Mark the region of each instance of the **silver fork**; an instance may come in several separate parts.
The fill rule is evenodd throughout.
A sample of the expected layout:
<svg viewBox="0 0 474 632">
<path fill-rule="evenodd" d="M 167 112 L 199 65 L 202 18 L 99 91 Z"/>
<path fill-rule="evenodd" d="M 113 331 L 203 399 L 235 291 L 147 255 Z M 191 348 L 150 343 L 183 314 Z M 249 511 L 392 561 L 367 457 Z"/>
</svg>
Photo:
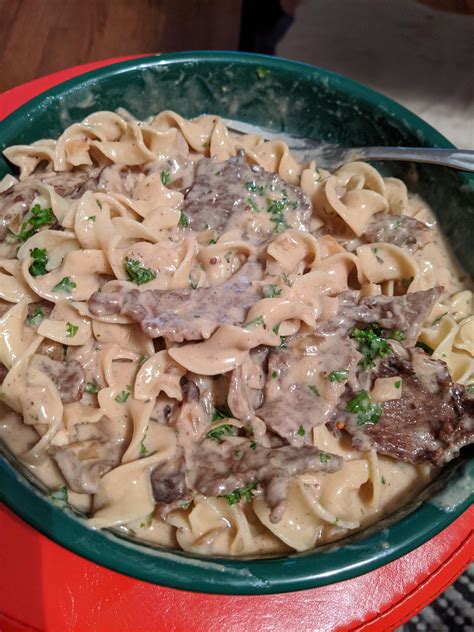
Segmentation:
<svg viewBox="0 0 474 632">
<path fill-rule="evenodd" d="M 287 134 L 273 132 L 265 128 L 231 119 L 222 119 L 230 131 L 246 134 L 257 134 L 266 140 L 283 140 L 291 150 L 298 153 L 298 157 L 303 161 L 316 160 L 318 166 L 332 171 L 347 162 L 358 160 L 390 160 L 407 161 L 440 165 L 474 173 L 474 151 L 470 150 L 427 148 L 386 147 L 362 147 L 350 148 L 317 140 L 307 139 Z"/>
</svg>

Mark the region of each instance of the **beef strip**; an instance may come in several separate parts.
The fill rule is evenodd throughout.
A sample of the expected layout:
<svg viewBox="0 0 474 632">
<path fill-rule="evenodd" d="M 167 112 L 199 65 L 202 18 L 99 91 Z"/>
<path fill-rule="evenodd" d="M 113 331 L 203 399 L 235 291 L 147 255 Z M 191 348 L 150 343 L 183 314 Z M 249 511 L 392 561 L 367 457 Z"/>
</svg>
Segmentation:
<svg viewBox="0 0 474 632">
<path fill-rule="evenodd" d="M 311 212 L 311 205 L 305 193 L 298 187 L 286 183 L 277 174 L 268 172 L 258 166 L 250 167 L 247 163 L 243 152 L 224 162 L 218 162 L 214 159 L 202 158 L 197 165 L 195 179 L 184 200 L 183 211 L 188 216 L 191 228 L 202 231 L 206 225 L 221 231 L 226 230 L 240 215 L 253 212 L 248 202 L 250 193 L 246 185 L 253 182 L 258 187 L 264 187 L 269 191 L 282 191 L 288 201 L 287 208 L 283 212 L 288 225 L 301 230 L 307 230 Z M 262 192 L 262 200 L 265 205 L 265 196 Z"/>
<path fill-rule="evenodd" d="M 256 262 L 247 262 L 234 276 L 221 285 L 195 289 L 163 290 L 123 290 L 115 292 L 95 292 L 89 300 L 89 308 L 92 314 L 99 316 L 118 314 L 127 316 L 139 323 L 145 334 L 152 338 L 156 338 L 162 336 L 173 342 L 181 342 L 185 340 L 200 340 L 210 335 L 221 324 L 239 324 L 244 322 L 248 310 L 252 304 L 261 298 L 261 289 L 252 283 L 262 277 L 262 265 Z"/>
<path fill-rule="evenodd" d="M 321 451 L 313 446 L 268 448 L 258 447 L 252 449 L 247 445 L 236 452 L 235 445 L 228 442 L 218 444 L 207 440 L 204 445 L 199 446 L 199 455 L 196 459 L 197 470 L 194 482 L 195 490 L 207 496 L 217 496 L 228 495 L 235 491 L 257 483 L 263 488 L 266 501 L 271 510 L 271 522 L 278 522 L 284 514 L 290 478 L 304 473 L 322 471 L 332 473 L 342 468 L 343 458 L 330 454 L 321 459 Z"/>
<path fill-rule="evenodd" d="M 386 242 L 401 247 L 407 248 L 413 252 L 425 246 L 432 238 L 431 230 L 426 224 L 414 218 L 404 215 L 395 215 L 384 212 L 380 212 L 374 215 L 370 223 L 366 229 L 362 237 L 367 243 L 382 242 Z"/>
<path fill-rule="evenodd" d="M 453 383 L 445 363 L 439 360 L 432 360 L 422 349 L 414 348 L 409 350 L 411 357 L 410 362 L 390 355 L 380 363 L 375 377 L 399 377 L 401 381 L 402 394 L 400 399 L 389 400 L 383 404 L 383 412 L 378 423 L 358 425 L 356 415 L 341 410 L 346 429 L 353 437 L 353 444 L 355 448 L 363 450 L 374 449 L 379 453 L 412 463 L 430 462 L 439 466 L 455 458 L 462 447 L 474 442 L 474 398 L 468 394 L 463 386 Z M 349 392 L 344 399 L 349 399 L 353 396 Z"/>
<path fill-rule="evenodd" d="M 357 324 L 370 324 L 377 323 L 380 327 L 391 330 L 400 330 L 406 335 L 406 346 L 413 345 L 416 341 L 423 325 L 442 292 L 442 287 L 436 287 L 428 290 L 410 293 L 402 296 L 369 296 L 358 299 L 358 292 L 350 291 L 342 293 L 339 297 L 339 309 L 336 315 L 332 320 L 317 327 L 316 331 L 324 335 L 342 329 L 347 331 Z"/>
<path fill-rule="evenodd" d="M 297 341 L 298 350 L 295 345 L 287 349 L 273 351 L 269 354 L 265 404 L 256 411 L 256 415 L 264 421 L 268 430 L 278 435 L 291 445 L 312 444 L 312 428 L 327 422 L 331 418 L 339 397 L 338 392 L 344 390 L 344 381 L 330 383 L 327 378 L 332 371 L 347 370 L 348 380 L 354 380 L 356 367 L 361 356 L 356 349 L 353 341 L 341 331 L 327 338 L 306 336 Z M 303 371 L 298 370 L 304 365 Z M 307 354 L 305 347 L 309 350 Z"/>
<path fill-rule="evenodd" d="M 107 443 L 94 439 L 71 443 L 65 446 L 51 449 L 50 454 L 57 464 L 70 489 L 76 492 L 92 494 L 97 492 L 99 480 L 102 476 L 120 463 L 121 449 L 119 444 Z"/>
<path fill-rule="evenodd" d="M 31 366 L 45 373 L 51 379 L 58 389 L 63 403 L 70 403 L 75 401 L 79 401 L 82 397 L 85 378 L 84 369 L 78 361 L 72 360 L 65 362 L 54 360 L 45 355 L 35 354 L 31 361 Z"/>
<path fill-rule="evenodd" d="M 153 469 L 150 478 L 153 495 L 155 502 L 159 504 L 167 504 L 167 505 L 188 499 L 190 495 L 186 485 L 186 466 L 182 449 L 179 449 L 173 458 L 163 462 Z"/>
</svg>

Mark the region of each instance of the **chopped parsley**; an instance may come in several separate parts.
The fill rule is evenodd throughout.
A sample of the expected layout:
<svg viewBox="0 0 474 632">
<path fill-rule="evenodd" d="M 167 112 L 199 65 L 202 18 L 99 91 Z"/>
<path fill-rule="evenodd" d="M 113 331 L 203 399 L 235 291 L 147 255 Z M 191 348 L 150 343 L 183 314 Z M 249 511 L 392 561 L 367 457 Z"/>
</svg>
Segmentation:
<svg viewBox="0 0 474 632">
<path fill-rule="evenodd" d="M 277 370 L 273 370 L 271 375 L 272 379 L 277 379 L 279 376 L 279 372 Z"/>
<path fill-rule="evenodd" d="M 237 488 L 231 493 L 227 495 L 222 495 L 226 499 L 229 505 L 233 505 L 239 502 L 243 497 L 249 503 L 251 503 L 253 499 L 253 491 L 257 486 L 259 482 L 255 482 L 243 487 Z"/>
<path fill-rule="evenodd" d="M 269 70 L 265 68 L 260 66 L 256 69 L 256 74 L 258 79 L 261 80 L 267 75 L 268 71 Z"/>
<path fill-rule="evenodd" d="M 258 442 L 252 441 L 250 444 L 250 448 L 254 450 L 256 449 L 258 444 L 256 443 Z"/>
<path fill-rule="evenodd" d="M 88 216 L 86 219 L 89 221 L 95 222 L 96 220 L 96 215 L 91 215 L 93 216 Z"/>
<path fill-rule="evenodd" d="M 396 389 L 399 389 L 401 386 L 401 380 L 396 380 L 398 381 L 395 381 L 394 385 Z"/>
<path fill-rule="evenodd" d="M 161 181 L 164 186 L 166 186 L 169 184 L 171 179 L 169 171 L 166 170 L 162 170 L 161 173 Z"/>
<path fill-rule="evenodd" d="M 68 322 L 67 321 L 66 330 L 66 337 L 67 337 L 71 338 L 75 336 L 79 329 L 79 326 L 73 325 L 72 323 Z"/>
<path fill-rule="evenodd" d="M 78 287 L 77 286 L 75 282 L 71 280 L 69 276 L 66 276 L 52 288 L 54 290 L 52 291 L 63 292 L 70 294 L 74 288 Z"/>
<path fill-rule="evenodd" d="M 360 391 L 354 399 L 347 401 L 345 409 L 347 411 L 357 415 L 357 425 L 374 424 L 378 423 L 382 414 L 383 410 L 382 406 L 379 404 L 374 404 L 371 400 L 369 394 L 365 391 Z"/>
<path fill-rule="evenodd" d="M 234 435 L 234 426 L 230 424 L 223 424 L 207 432 L 206 437 L 207 438 L 213 441 L 220 441 L 224 435 Z"/>
<path fill-rule="evenodd" d="M 146 446 L 144 444 L 144 439 L 145 441 L 147 431 L 145 431 L 145 435 L 144 436 L 140 442 L 139 447 L 139 457 L 142 458 L 148 456 L 150 453 Z"/>
<path fill-rule="evenodd" d="M 209 242 L 209 245 L 213 245 L 217 244 L 217 240 L 213 239 L 212 238 Z"/>
<path fill-rule="evenodd" d="M 319 397 L 320 395 L 319 391 L 315 385 L 308 385 L 308 387 L 315 396 Z"/>
<path fill-rule="evenodd" d="M 140 262 L 135 259 L 131 259 L 126 256 L 124 261 L 124 265 L 127 276 L 129 280 L 136 283 L 137 285 L 141 285 L 150 282 L 156 278 L 156 273 L 154 270 L 146 268 L 140 266 Z"/>
<path fill-rule="evenodd" d="M 357 340 L 359 352 L 364 356 L 358 364 L 364 371 L 375 367 L 375 358 L 383 358 L 388 354 L 394 352 L 387 340 L 389 337 L 398 341 L 402 341 L 406 338 L 402 332 L 395 330 L 391 333 L 384 330 L 377 324 L 370 324 L 366 329 L 353 328 L 351 332 L 351 337 Z"/>
<path fill-rule="evenodd" d="M 439 325 L 439 324 L 444 316 L 448 315 L 448 312 L 446 312 L 444 313 L 434 320 L 433 321 L 430 326 L 435 326 Z"/>
<path fill-rule="evenodd" d="M 146 360 L 145 356 L 141 355 L 138 360 L 137 362 L 137 366 L 136 370 L 137 374 L 138 372 L 141 367 L 145 362 Z"/>
<path fill-rule="evenodd" d="M 262 195 L 264 194 L 265 186 L 260 186 L 255 183 L 255 181 L 250 181 L 245 184 L 245 188 L 250 192 L 255 193 L 259 193 L 257 194 Z"/>
<path fill-rule="evenodd" d="M 57 490 L 54 490 L 49 493 L 49 497 L 53 504 L 55 506 L 61 509 L 65 509 L 69 506 L 68 497 L 68 493 L 67 488 L 68 487 L 64 486 Z"/>
<path fill-rule="evenodd" d="M 230 263 L 232 255 L 232 251 L 229 251 L 225 253 L 224 258 L 228 264 L 229 263 Z"/>
<path fill-rule="evenodd" d="M 284 216 L 283 211 L 286 207 L 288 203 L 288 199 L 285 197 L 279 200 L 275 200 L 267 199 L 267 211 L 270 215 L 270 219 L 275 225 L 274 230 L 278 233 L 284 231 L 288 226 Z"/>
<path fill-rule="evenodd" d="M 98 393 L 99 389 L 99 387 L 95 381 L 90 381 L 85 384 L 84 388 L 85 392 L 92 394 L 94 394 Z"/>
<path fill-rule="evenodd" d="M 126 389 L 117 394 L 115 398 L 114 398 L 117 403 L 125 403 L 128 399 L 130 395 L 130 387 L 127 387 Z"/>
<path fill-rule="evenodd" d="M 264 324 L 264 317 L 265 316 L 261 315 L 249 322 L 244 325 L 244 328 L 248 329 L 260 326 Z"/>
<path fill-rule="evenodd" d="M 246 201 L 247 201 L 247 203 L 252 209 L 255 213 L 259 213 L 260 211 L 257 205 L 252 198 L 248 197 Z"/>
<path fill-rule="evenodd" d="M 428 345 L 420 341 L 418 341 L 415 346 L 422 349 L 423 350 L 429 355 L 432 355 L 434 352 L 434 350 Z"/>
<path fill-rule="evenodd" d="M 320 451 L 320 461 L 321 463 L 325 463 L 329 462 L 332 458 L 331 454 L 328 453 L 323 451 Z"/>
<path fill-rule="evenodd" d="M 46 249 L 33 248 L 30 251 L 32 262 L 29 268 L 30 274 L 35 277 L 37 276 L 41 276 L 47 273 L 46 266 L 48 262 L 48 257 Z"/>
<path fill-rule="evenodd" d="M 277 286 L 273 284 L 269 284 L 271 285 L 265 285 L 263 288 L 263 294 L 265 298 L 271 298 L 279 296 L 281 293 L 281 289 L 277 288 Z"/>
<path fill-rule="evenodd" d="M 306 433 L 304 428 L 303 425 L 300 425 L 298 429 L 297 434 L 302 437 L 305 436 Z"/>
<path fill-rule="evenodd" d="M 221 419 L 230 418 L 232 418 L 232 413 L 229 408 L 226 402 L 223 405 L 218 407 L 216 406 L 213 413 L 211 421 L 213 422 L 217 421 Z"/>
<path fill-rule="evenodd" d="M 189 219 L 185 213 L 181 212 L 179 221 L 179 225 L 186 228 L 187 227 L 189 226 Z"/>
<path fill-rule="evenodd" d="M 328 376 L 328 380 L 331 382 L 342 382 L 347 380 L 349 376 L 349 372 L 346 370 L 340 369 L 342 370 L 338 370 L 330 372 Z"/>
<path fill-rule="evenodd" d="M 27 316 L 25 321 L 26 325 L 32 328 L 37 328 L 44 317 L 44 313 L 42 309 L 38 307 L 37 306 L 32 314 Z"/>
<path fill-rule="evenodd" d="M 466 385 L 466 391 L 471 394 L 474 394 L 474 383 L 469 383 L 471 384 Z"/>
<path fill-rule="evenodd" d="M 39 204 L 35 204 L 31 210 L 31 216 L 21 224 L 19 232 L 17 233 L 10 232 L 8 237 L 10 241 L 19 241 L 23 242 L 25 241 L 38 232 L 41 226 L 54 224 L 56 220 L 51 208 L 42 209 Z"/>
<path fill-rule="evenodd" d="M 139 524 L 140 528 L 148 528 L 151 526 L 153 519 L 154 515 L 154 511 L 151 512 L 151 513 L 147 515 L 144 521 Z"/>
<path fill-rule="evenodd" d="M 382 476 L 381 478 L 381 482 L 384 486 L 386 483 L 385 478 Z"/>
<path fill-rule="evenodd" d="M 192 289 L 197 289 L 197 287 L 198 283 L 195 281 L 191 275 L 189 275 L 189 284 Z"/>
<path fill-rule="evenodd" d="M 100 200 L 96 199 L 96 203 L 100 210 L 101 209 L 102 211 L 102 204 Z"/>
</svg>

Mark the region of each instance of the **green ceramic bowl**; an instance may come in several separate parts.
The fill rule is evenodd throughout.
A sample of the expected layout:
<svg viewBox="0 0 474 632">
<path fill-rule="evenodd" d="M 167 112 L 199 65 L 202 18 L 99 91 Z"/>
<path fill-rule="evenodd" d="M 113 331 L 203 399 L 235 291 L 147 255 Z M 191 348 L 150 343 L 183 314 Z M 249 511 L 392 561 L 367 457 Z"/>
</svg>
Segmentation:
<svg viewBox="0 0 474 632">
<path fill-rule="evenodd" d="M 165 109 L 172 109 L 189 118 L 204 113 L 215 113 L 282 131 L 353 145 L 452 146 L 443 136 L 410 112 L 389 99 L 350 80 L 317 68 L 276 58 L 235 53 L 194 52 L 150 57 L 117 64 L 88 73 L 59 85 L 27 103 L 0 124 L 0 148 L 48 137 L 57 137 L 67 125 L 80 120 L 93 111 L 123 106 L 140 118 Z M 259 560 L 239 560 L 208 558 L 140 544 L 112 531 L 91 531 L 76 514 L 55 508 L 45 497 L 41 489 L 22 469 L 20 464 L 4 449 L 0 470 L 0 490 L 5 503 L 34 527 L 63 546 L 98 563 L 128 575 L 159 584 L 196 591 L 230 594 L 263 594 L 303 589 L 345 580 L 379 567 L 421 545 L 450 524 L 472 503 L 474 468 L 466 454 L 444 469 L 437 479 L 417 500 L 369 530 L 313 552 Z M 418 166 L 417 188 L 436 210 L 442 227 L 464 268 L 474 275 L 474 179 L 445 168 Z M 383 171 L 403 178 L 409 175 L 408 166 L 376 164 Z M 9 172 L 10 166 L 0 158 L 0 177 Z"/>
</svg>

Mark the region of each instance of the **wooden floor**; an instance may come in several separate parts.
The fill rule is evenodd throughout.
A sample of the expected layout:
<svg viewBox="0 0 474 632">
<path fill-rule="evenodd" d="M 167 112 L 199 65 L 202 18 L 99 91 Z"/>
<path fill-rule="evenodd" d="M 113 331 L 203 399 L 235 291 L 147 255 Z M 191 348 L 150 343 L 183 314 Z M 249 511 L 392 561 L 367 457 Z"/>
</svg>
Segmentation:
<svg viewBox="0 0 474 632">
<path fill-rule="evenodd" d="M 0 0 L 0 92 L 42 75 L 85 62 L 136 53 L 163 52 L 196 49 L 237 49 L 239 38 L 241 2 L 236 0 Z"/>
</svg>

